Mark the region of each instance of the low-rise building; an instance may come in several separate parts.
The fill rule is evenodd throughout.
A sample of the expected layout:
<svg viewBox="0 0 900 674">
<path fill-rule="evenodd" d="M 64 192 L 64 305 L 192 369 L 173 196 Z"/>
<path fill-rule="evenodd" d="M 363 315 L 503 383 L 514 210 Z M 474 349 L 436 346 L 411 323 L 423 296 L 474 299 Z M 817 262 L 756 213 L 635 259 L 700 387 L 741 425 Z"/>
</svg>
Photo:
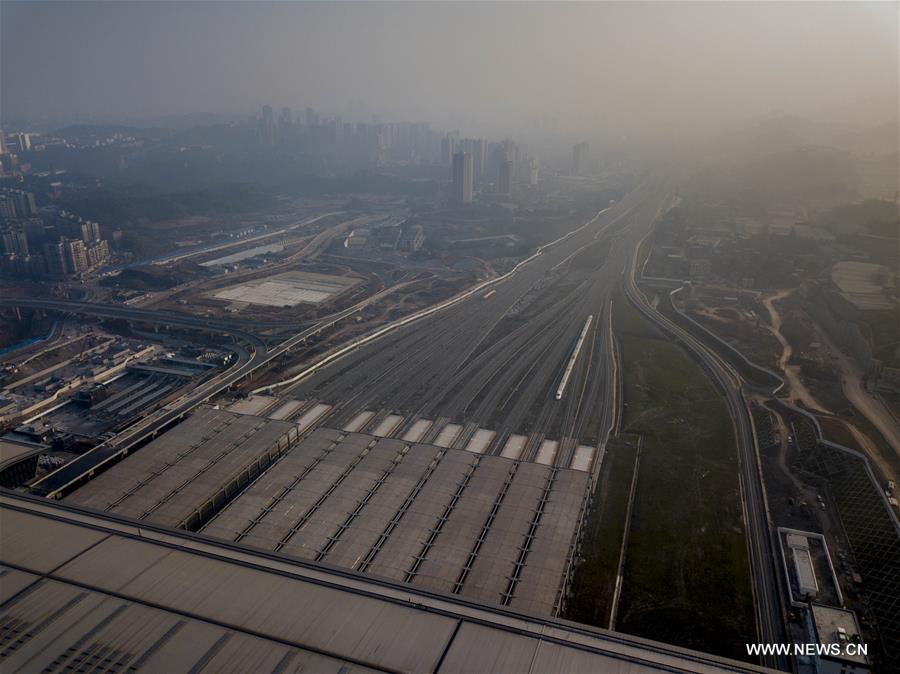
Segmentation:
<svg viewBox="0 0 900 674">
<path fill-rule="evenodd" d="M 424 244 L 425 238 L 424 231 L 421 225 L 416 224 L 406 228 L 400 238 L 398 245 L 398 249 L 403 252 L 415 252 L 421 249 Z"/>
<path fill-rule="evenodd" d="M 849 674 L 871 671 L 866 646 L 863 642 L 859 625 L 855 613 L 849 610 L 812 603 L 809 612 L 811 623 L 818 648 L 815 658 L 815 666 L 817 674 Z"/>
</svg>

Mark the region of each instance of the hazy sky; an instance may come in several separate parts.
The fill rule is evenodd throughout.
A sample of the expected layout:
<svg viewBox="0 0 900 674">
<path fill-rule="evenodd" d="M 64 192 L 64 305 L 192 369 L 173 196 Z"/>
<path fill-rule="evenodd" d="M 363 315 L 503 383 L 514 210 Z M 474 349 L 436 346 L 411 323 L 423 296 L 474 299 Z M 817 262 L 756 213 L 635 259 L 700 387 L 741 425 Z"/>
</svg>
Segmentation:
<svg viewBox="0 0 900 674">
<path fill-rule="evenodd" d="M 898 100 L 898 2 L 596 3 L 280 2 L 19 2 L 0 0 L 0 109 L 4 119 L 103 115 L 146 116 L 205 111 L 252 115 L 262 104 L 307 106 L 353 118 L 379 113 L 383 119 L 429 120 L 443 128 L 461 127 L 464 131 L 517 131 L 537 118 L 554 119 L 558 130 L 604 127 L 627 130 L 686 130 L 718 127 L 729 121 L 779 111 L 830 120 L 864 115 L 869 122 L 896 119 Z"/>
</svg>

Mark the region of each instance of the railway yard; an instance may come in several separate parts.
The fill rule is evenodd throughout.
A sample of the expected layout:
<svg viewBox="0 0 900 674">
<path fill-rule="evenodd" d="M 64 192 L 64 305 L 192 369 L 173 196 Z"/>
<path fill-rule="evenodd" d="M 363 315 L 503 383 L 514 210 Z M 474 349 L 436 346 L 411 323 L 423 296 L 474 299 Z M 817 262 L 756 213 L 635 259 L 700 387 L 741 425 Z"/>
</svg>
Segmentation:
<svg viewBox="0 0 900 674">
<path fill-rule="evenodd" d="M 202 335 L 228 325 L 238 360 L 206 385 L 169 403 L 132 428 L 36 481 L 33 489 L 72 505 L 161 526 L 174 527 L 259 550 L 315 562 L 536 615 L 565 615 L 580 554 L 583 528 L 605 463 L 608 439 L 620 429 L 623 405 L 616 339 L 613 332 L 613 298 L 638 244 L 670 197 L 664 182 L 650 178 L 620 201 L 605 207 L 501 273 L 468 275 L 432 269 L 397 273 L 395 264 L 341 258 L 343 269 L 324 259 L 308 260 L 289 269 L 277 261 L 144 298 L 129 309 L 70 303 L 69 308 L 100 320 L 117 319 L 146 335 L 150 325 L 182 326 L 181 333 Z M 224 310 L 188 314 L 195 302 L 181 297 L 223 303 Z M 239 253 L 228 252 L 226 263 L 245 264 Z"/>
<path fill-rule="evenodd" d="M 271 334 L 254 342 L 240 330 L 232 332 L 240 359 L 206 387 L 170 402 L 140 425 L 39 480 L 37 486 L 70 503 L 368 573 L 546 615 L 562 612 L 581 525 L 603 459 L 605 442 L 619 415 L 610 318 L 610 294 L 643 230 L 631 222 L 649 224 L 666 199 L 665 187 L 650 180 L 620 203 L 600 211 L 505 274 L 486 279 L 461 295 L 451 283 L 417 317 L 415 304 L 381 322 L 382 336 L 354 347 L 353 336 L 374 329 L 365 316 L 387 293 L 346 300 L 363 280 L 275 268 L 276 275 L 261 276 L 255 270 L 214 291 L 202 282 L 202 292 L 242 305 L 327 302 L 329 309 L 308 315 L 305 330 L 273 350 Z M 140 302 L 130 309 L 71 304 L 75 311 L 127 320 L 133 332 L 163 319 L 203 333 L 227 318 L 178 316 L 177 294 L 164 296 L 154 318 Z M 324 363 L 298 378 L 296 362 Z M 335 352 L 336 334 L 350 344 Z M 92 479 L 78 472 L 106 468 Z M 393 275 L 396 285 L 418 278 Z"/>
<path fill-rule="evenodd" d="M 897 70 L 899 0 L 877 3 L 590 3 L 44 2 L 1 0 L 8 89 L 0 119 L 0 672 L 29 674 L 900 674 L 900 180 Z"/>
<path fill-rule="evenodd" d="M 4 300 L 3 304 L 74 314 L 125 334 L 200 343 L 233 356 L 221 369 L 166 397 L 140 419 L 67 463 L 51 465 L 29 482 L 30 490 L 72 506 L 188 532 L 232 545 L 541 616 L 574 615 L 600 626 L 610 625 L 741 659 L 737 635 L 754 632 L 765 638 L 781 639 L 782 597 L 769 537 L 763 480 L 753 469 L 756 446 L 734 372 L 656 311 L 658 297 L 630 286 L 642 242 L 673 200 L 667 182 L 650 176 L 626 196 L 602 207 L 523 258 L 464 268 L 341 253 L 356 219 L 329 219 L 325 228 L 293 247 L 253 241 L 248 256 L 232 248 L 201 256 L 201 264 L 233 265 L 231 273 L 221 273 L 121 304 L 42 299 Z M 711 632 L 661 628 L 673 610 L 728 626 L 735 638 L 717 647 Z M 715 502 L 699 534 L 671 486 L 675 474 L 696 488 L 695 516 Z M 696 405 L 705 405 L 705 416 L 683 434 L 671 429 Z M 681 558 L 674 578 L 648 559 Z M 664 603 L 654 597 L 670 584 L 683 589 Z M 712 558 L 722 574 L 715 580 L 702 577 Z M 669 331 L 684 342 L 679 348 L 660 336 Z M 602 593 L 593 605 L 585 605 L 584 593 Z M 780 669 L 786 664 L 772 657 L 763 664 Z M 609 450 L 622 458 L 608 470 Z M 662 404 L 658 396 L 679 398 L 679 403 Z M 649 319 L 659 327 L 633 327 Z"/>
</svg>

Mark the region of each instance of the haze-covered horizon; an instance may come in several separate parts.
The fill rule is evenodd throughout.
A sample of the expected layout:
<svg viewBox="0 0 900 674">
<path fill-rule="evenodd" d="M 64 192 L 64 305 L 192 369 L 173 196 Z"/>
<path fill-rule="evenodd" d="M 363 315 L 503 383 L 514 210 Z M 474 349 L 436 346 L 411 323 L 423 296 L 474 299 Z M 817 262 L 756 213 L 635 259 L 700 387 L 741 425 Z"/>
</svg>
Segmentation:
<svg viewBox="0 0 900 674">
<path fill-rule="evenodd" d="M 2 47 L 0 101 L 3 120 L 26 119 L 81 120 L 148 119 L 205 112 L 241 116 L 258 113 L 261 105 L 290 106 L 298 113 L 307 106 L 350 120 L 427 120 L 440 128 L 495 135 L 538 131 L 548 134 L 638 133 L 653 137 L 714 135 L 746 120 L 778 114 L 804 117 L 817 122 L 869 126 L 898 121 L 898 3 L 686 3 L 316 3 L 24 2 L 4 0 L 0 5 Z"/>
</svg>

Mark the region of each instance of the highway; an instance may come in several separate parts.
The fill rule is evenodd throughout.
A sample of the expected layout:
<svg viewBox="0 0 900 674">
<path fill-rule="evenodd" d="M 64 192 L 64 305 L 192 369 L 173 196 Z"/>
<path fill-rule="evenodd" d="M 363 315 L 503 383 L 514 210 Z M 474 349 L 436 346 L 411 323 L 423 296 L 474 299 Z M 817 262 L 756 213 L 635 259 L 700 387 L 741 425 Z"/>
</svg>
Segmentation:
<svg viewBox="0 0 900 674">
<path fill-rule="evenodd" d="M 629 272 L 626 276 L 625 289 L 628 299 L 642 315 L 680 342 L 695 355 L 725 397 L 734 428 L 739 455 L 742 502 L 747 533 L 758 638 L 761 643 L 785 643 L 786 639 L 779 584 L 779 577 L 754 429 L 751 414 L 743 394 L 741 378 L 724 360 L 689 333 L 654 309 L 637 286 L 636 278 L 640 245 L 634 249 Z M 790 671 L 790 665 L 784 656 L 763 656 L 763 664 L 773 669 Z"/>
<path fill-rule="evenodd" d="M 0 306 L 20 306 L 108 318 L 117 318 L 123 320 L 173 326 L 232 335 L 254 345 L 258 348 L 265 349 L 265 343 L 249 329 L 252 324 L 227 321 L 178 313 L 174 313 L 115 304 L 111 305 L 75 300 L 48 298 L 8 297 L 0 299 Z"/>
<path fill-rule="evenodd" d="M 109 464 L 120 459 L 133 449 L 153 437 L 197 406 L 207 401 L 313 336 L 359 310 L 354 306 L 332 315 L 283 342 L 274 348 L 268 349 L 265 341 L 252 333 L 231 327 L 218 321 L 121 306 L 102 305 L 75 301 L 31 298 L 0 298 L 0 305 L 34 307 L 80 314 L 176 326 L 230 335 L 239 341 L 246 343 L 250 351 L 237 347 L 238 361 L 228 369 L 198 386 L 177 400 L 147 416 L 112 439 L 99 445 L 65 465 L 45 476 L 34 485 L 32 490 L 49 498 L 60 498 Z"/>
<path fill-rule="evenodd" d="M 236 240 L 190 247 L 173 252 L 147 259 L 138 260 L 125 265 L 102 268 L 101 273 L 113 273 L 124 269 L 138 267 L 149 264 L 160 265 L 172 263 L 195 256 L 215 252 L 256 242 L 260 242 L 270 238 L 281 236 L 300 227 L 312 224 L 324 218 L 334 215 L 342 215 L 344 211 L 333 211 L 314 216 L 270 232 L 265 232 L 261 234 Z"/>
</svg>

